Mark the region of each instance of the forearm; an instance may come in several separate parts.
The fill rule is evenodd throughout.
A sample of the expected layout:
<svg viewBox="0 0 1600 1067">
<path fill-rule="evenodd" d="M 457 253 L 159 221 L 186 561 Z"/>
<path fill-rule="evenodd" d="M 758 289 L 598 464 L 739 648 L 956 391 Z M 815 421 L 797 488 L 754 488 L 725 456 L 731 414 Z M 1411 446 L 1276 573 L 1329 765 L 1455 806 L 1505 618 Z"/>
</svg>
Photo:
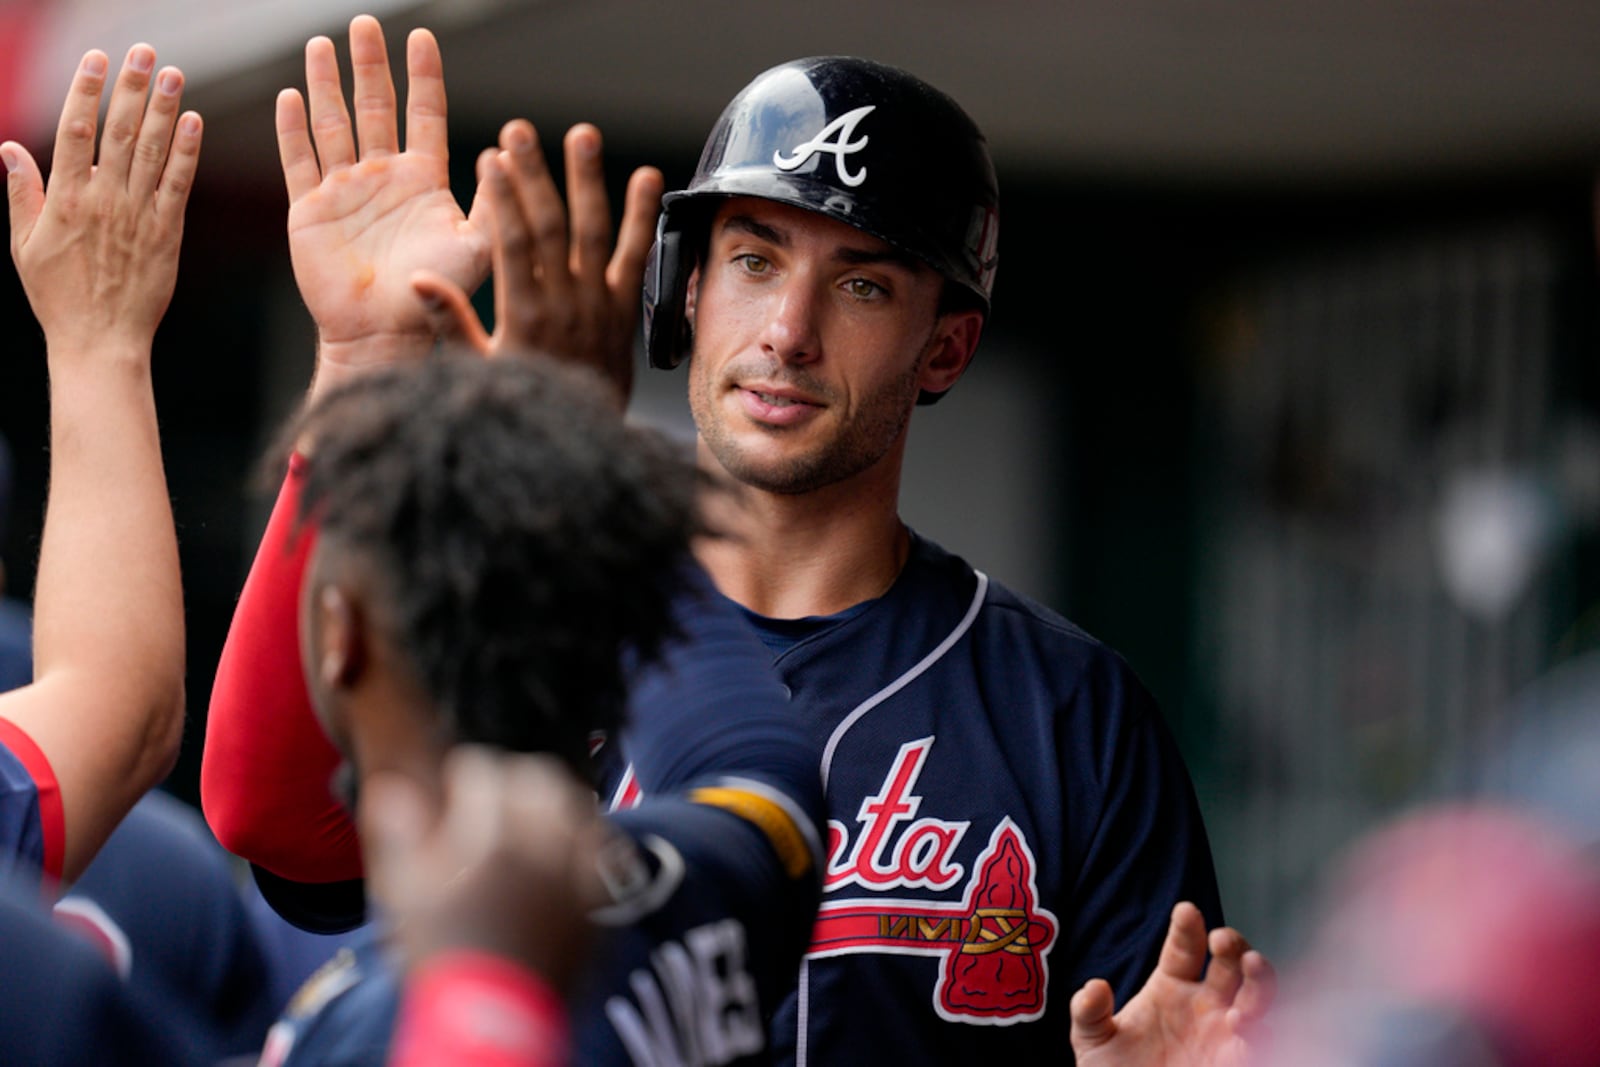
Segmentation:
<svg viewBox="0 0 1600 1067">
<path fill-rule="evenodd" d="M 213 686 L 201 772 L 202 801 L 208 822 L 223 846 L 287 879 L 310 882 L 337 881 L 361 876 L 359 845 L 352 822 L 327 787 L 340 758 L 318 725 L 303 678 L 297 633 L 299 587 L 315 536 L 311 529 L 297 530 L 299 476 L 291 470 L 277 500 L 232 620 Z"/>
<path fill-rule="evenodd" d="M 176 540 L 161 456 L 146 346 L 107 337 L 92 363 L 54 343 L 50 349 L 51 479 L 35 596 L 35 680 L 57 714 L 25 725 L 51 759 L 60 781 L 118 793 L 119 803 L 93 805 L 104 817 L 76 818 L 88 799 L 67 788 L 62 797 L 70 828 L 64 869 L 69 875 L 92 855 L 123 810 L 170 771 L 181 740 L 185 657 L 183 607 Z"/>
</svg>

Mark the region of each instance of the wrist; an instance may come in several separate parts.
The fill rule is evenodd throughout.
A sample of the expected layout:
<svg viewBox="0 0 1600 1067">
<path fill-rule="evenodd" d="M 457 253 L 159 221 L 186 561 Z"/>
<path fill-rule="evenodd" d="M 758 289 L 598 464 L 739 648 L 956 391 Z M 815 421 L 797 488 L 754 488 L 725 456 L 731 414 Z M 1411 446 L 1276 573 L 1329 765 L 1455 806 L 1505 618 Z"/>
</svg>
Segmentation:
<svg viewBox="0 0 1600 1067">
<path fill-rule="evenodd" d="M 470 951 L 450 951 L 426 960 L 410 978 L 405 1009 L 396 1038 L 396 1062 L 405 1064 L 455 1061 L 491 1064 L 551 1064 L 568 1062 L 568 1028 L 563 1003 L 554 989 L 537 974 L 496 955 Z"/>
<path fill-rule="evenodd" d="M 46 342 L 47 369 L 53 386 L 59 387 L 78 378 L 99 382 L 121 378 L 148 382 L 152 348 L 151 339 L 109 336 L 60 338 L 47 333 Z"/>
</svg>

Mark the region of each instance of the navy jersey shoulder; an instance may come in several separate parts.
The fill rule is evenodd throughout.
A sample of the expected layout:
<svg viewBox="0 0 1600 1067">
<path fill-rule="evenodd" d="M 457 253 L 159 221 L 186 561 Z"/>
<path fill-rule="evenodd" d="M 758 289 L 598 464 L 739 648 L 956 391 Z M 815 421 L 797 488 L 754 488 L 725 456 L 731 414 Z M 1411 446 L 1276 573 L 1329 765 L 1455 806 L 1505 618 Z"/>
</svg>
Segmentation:
<svg viewBox="0 0 1600 1067">
<path fill-rule="evenodd" d="M 218 1032 L 221 1055 L 255 1053 L 281 1005 L 273 1000 L 270 961 L 247 910 L 229 858 L 211 836 L 198 812 L 170 795 L 153 791 L 138 802 L 55 909 L 58 917 L 107 948 L 132 985 L 153 988 Z"/>
<path fill-rule="evenodd" d="M 821 821 L 822 801 L 815 748 L 791 711 L 788 694 L 772 667 L 771 658 L 736 607 L 717 591 L 703 570 L 692 564 L 683 591 L 674 599 L 674 621 L 680 635 L 665 645 L 658 659 L 632 670 L 629 680 L 629 723 L 618 742 L 602 749 L 599 792 L 617 807 L 628 806 L 622 794 L 631 789 L 636 796 L 677 793 L 707 777 L 736 773 L 762 782 L 794 800 L 811 820 Z"/>
<path fill-rule="evenodd" d="M 44 843 L 37 785 L 28 769 L 9 747 L 0 742 L 0 882 L 37 884 L 44 864 Z"/>
<path fill-rule="evenodd" d="M 0 890 L 0 943 L 6 947 L 6 966 L 0 970 L 0 1055 L 7 1064 L 48 1064 L 58 1067 L 115 1063 L 171 1067 L 216 1062 L 215 1048 L 208 1036 L 192 1032 L 187 1014 L 173 1011 L 172 1003 L 125 984 L 99 954 L 56 924 L 35 901 L 15 898 Z"/>
<path fill-rule="evenodd" d="M 783 868 L 770 840 L 754 823 L 713 804 L 668 797 L 613 816 L 614 824 L 633 841 L 635 858 L 618 903 L 599 916 L 607 929 L 588 972 L 569 995 L 574 1031 L 574 1062 L 588 1065 L 682 1063 L 753 1065 L 765 1062 L 771 1013 L 793 987 L 796 964 L 804 948 L 816 902 L 815 867 L 798 878 Z M 312 977 L 268 1038 L 262 1061 L 266 1067 L 378 1067 L 385 1062 L 399 1006 L 399 984 L 375 930 Z"/>
<path fill-rule="evenodd" d="M 819 889 L 811 856 L 790 855 L 794 868 L 775 861 L 773 843 L 754 821 L 708 803 L 665 797 L 611 817 L 635 842 L 641 874 L 624 901 L 608 912 L 609 931 L 589 979 L 574 993 L 576 1064 L 755 1064 L 768 1062 L 768 1041 L 773 1012 L 794 987 L 797 965 L 807 943 Z"/>
<path fill-rule="evenodd" d="M 1186 771 L 1150 697 L 1121 657 L 1054 612 L 1002 587 L 931 542 L 916 537 L 905 571 L 885 596 L 798 641 L 775 659 L 798 716 L 821 749 L 828 815 L 828 854 L 823 901 L 798 995 L 783 1011 L 778 1036 L 784 1056 L 803 1063 L 949 1062 L 1067 1048 L 1067 1000 L 1088 977 L 1107 977 L 1121 1001 L 1135 992 L 1154 965 L 1173 903 L 1193 899 L 1212 923 L 1221 919 L 1209 849 Z"/>
</svg>

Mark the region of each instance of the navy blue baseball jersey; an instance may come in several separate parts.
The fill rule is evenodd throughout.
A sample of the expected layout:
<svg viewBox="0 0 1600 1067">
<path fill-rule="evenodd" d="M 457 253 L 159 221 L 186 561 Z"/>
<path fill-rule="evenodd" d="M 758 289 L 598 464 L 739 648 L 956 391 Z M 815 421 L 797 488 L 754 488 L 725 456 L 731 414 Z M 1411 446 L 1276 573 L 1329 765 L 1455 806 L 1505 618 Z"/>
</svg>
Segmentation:
<svg viewBox="0 0 1600 1067">
<path fill-rule="evenodd" d="M 690 798 L 661 798 L 612 818 L 633 845 L 628 854 L 625 892 L 597 918 L 607 927 L 588 971 L 571 991 L 574 1064 L 766 1064 L 771 1011 L 793 987 L 795 962 L 803 951 L 817 897 L 813 856 L 781 798 L 738 779 L 695 789 Z M 399 1002 L 397 979 L 375 924 L 358 944 L 341 953 L 306 984 L 268 1038 L 262 1067 L 380 1067 L 386 1060 Z"/>
<path fill-rule="evenodd" d="M 830 617 L 794 620 L 749 619 L 766 641 L 798 715 L 820 748 L 828 815 L 824 897 L 797 991 L 780 1012 L 774 1038 L 782 1059 L 802 1064 L 975 1063 L 1069 1057 L 1068 999 L 1090 977 L 1106 977 L 1123 1004 L 1153 971 L 1173 904 L 1187 898 L 1215 925 L 1221 914 L 1210 852 L 1189 778 L 1152 700 L 1120 657 L 1058 615 L 1000 586 L 928 540 L 914 537 L 908 564 L 886 595 Z"/>
<path fill-rule="evenodd" d="M 96 944 L 131 986 L 153 990 L 177 1010 L 193 1015 L 200 1027 L 216 1036 L 215 1056 L 254 1054 L 283 1004 L 274 998 L 273 963 L 249 914 L 230 857 L 215 843 L 197 811 L 175 798 L 155 790 L 140 800 L 113 832 L 84 872 L 55 906 L 56 918 Z"/>
<path fill-rule="evenodd" d="M 99 953 L 53 921 L 34 893 L 15 896 L 0 889 L 0 944 L 5 946 L 5 966 L 0 969 L 0 1060 L 7 1064 L 58 1067 L 121 1064 L 173 1067 L 216 1063 L 213 1036 L 192 1030 L 192 1017 L 149 991 L 128 986 Z"/>
<path fill-rule="evenodd" d="M 766 1063 L 772 1014 L 792 991 L 820 889 L 822 796 L 815 747 L 793 717 L 765 650 L 735 610 L 696 565 L 674 607 L 680 636 L 668 642 L 659 659 L 631 668 L 629 683 L 630 724 L 621 738 L 595 739 L 600 764 L 635 767 L 649 802 L 611 817 L 634 843 L 632 864 L 618 871 L 619 903 L 600 917 L 610 929 L 588 977 L 571 996 L 577 1064 Z M 386 1053 L 399 999 L 375 932 L 310 979 L 268 1039 L 263 1061 L 269 1064 L 380 1064 Z M 328 908 L 313 886 L 275 885 L 273 905 L 291 913 L 298 904 Z"/>
<path fill-rule="evenodd" d="M 8 720 L 0 719 L 0 882 L 38 885 L 42 874 L 57 880 L 64 842 L 64 821 L 54 774 L 42 752 L 22 730 Z"/>
</svg>

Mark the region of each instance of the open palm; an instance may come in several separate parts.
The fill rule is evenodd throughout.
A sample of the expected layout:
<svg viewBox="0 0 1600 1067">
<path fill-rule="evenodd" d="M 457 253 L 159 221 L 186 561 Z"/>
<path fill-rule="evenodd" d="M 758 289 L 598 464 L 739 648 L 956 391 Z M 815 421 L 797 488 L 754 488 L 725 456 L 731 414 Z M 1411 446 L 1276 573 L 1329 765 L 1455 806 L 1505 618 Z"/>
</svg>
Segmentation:
<svg viewBox="0 0 1600 1067">
<path fill-rule="evenodd" d="M 280 154 L 290 201 L 288 231 L 295 278 L 319 331 L 319 381 L 416 354 L 432 345 L 432 329 L 425 309 L 411 286 L 412 274 L 423 269 L 445 276 L 470 293 L 489 273 L 490 243 L 475 218 L 464 214 L 449 188 L 445 93 L 437 41 L 425 29 L 412 32 L 407 45 L 408 92 L 405 151 L 399 147 L 396 98 L 380 25 L 367 15 L 351 21 L 350 40 L 356 110 L 353 124 L 346 106 L 333 45 L 325 36 L 313 39 L 306 47 L 307 109 L 298 90 L 284 90 L 277 100 L 276 122 Z"/>
<path fill-rule="evenodd" d="M 1113 995 L 1109 984 L 1099 978 L 1088 983 L 1071 999 L 1072 1043 L 1078 1067 L 1246 1067 L 1251 1058 L 1250 1038 L 1273 999 L 1275 981 L 1271 965 L 1232 928 L 1213 929 L 1208 939 L 1199 909 L 1186 903 L 1176 906 L 1157 969 L 1122 1011 L 1113 1015 Z M 1212 957 L 1207 966 L 1208 946 Z"/>
</svg>

